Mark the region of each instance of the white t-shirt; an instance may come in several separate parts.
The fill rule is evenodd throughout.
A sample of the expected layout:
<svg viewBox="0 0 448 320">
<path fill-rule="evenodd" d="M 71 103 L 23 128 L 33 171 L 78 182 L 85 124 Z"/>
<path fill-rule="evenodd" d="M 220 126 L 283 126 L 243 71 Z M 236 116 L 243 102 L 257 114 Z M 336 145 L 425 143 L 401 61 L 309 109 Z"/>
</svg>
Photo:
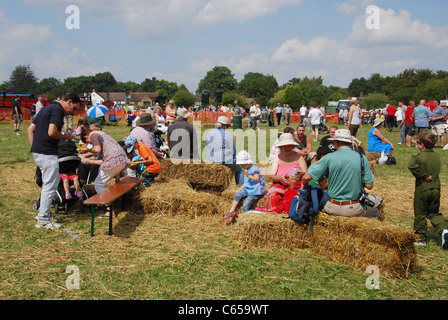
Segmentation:
<svg viewBox="0 0 448 320">
<path fill-rule="evenodd" d="M 301 116 L 305 116 L 306 114 L 307 108 L 304 106 L 303 105 L 300 109 Z"/>
<path fill-rule="evenodd" d="M 308 115 L 309 119 L 310 117 L 311 125 L 318 125 L 321 123 L 321 119 L 323 116 L 322 112 L 318 109 L 316 108 L 312 108 L 314 109 L 311 109 Z"/>
</svg>

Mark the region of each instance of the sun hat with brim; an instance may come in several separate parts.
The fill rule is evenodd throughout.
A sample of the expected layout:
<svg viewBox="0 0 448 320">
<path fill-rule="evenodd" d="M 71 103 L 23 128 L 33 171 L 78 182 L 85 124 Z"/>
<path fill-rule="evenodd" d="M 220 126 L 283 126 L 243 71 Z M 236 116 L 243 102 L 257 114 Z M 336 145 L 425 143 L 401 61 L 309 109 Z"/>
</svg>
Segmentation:
<svg viewBox="0 0 448 320">
<path fill-rule="evenodd" d="M 334 136 L 333 138 L 329 138 L 328 141 L 338 141 L 350 143 L 353 143 L 353 139 L 349 129 L 341 129 L 336 131 Z"/>
<path fill-rule="evenodd" d="M 176 113 L 178 118 L 188 118 L 190 115 L 189 111 L 185 108 L 178 108 Z"/>
<path fill-rule="evenodd" d="M 224 125 L 229 125 L 230 123 L 229 119 L 228 118 L 224 116 L 220 116 L 220 118 L 219 116 L 216 122 L 219 123 L 223 124 Z"/>
<path fill-rule="evenodd" d="M 290 133 L 283 133 L 279 138 L 278 142 L 277 147 L 289 146 L 290 145 L 297 146 L 299 145 L 294 139 L 293 135 Z"/>
<path fill-rule="evenodd" d="M 137 140 L 135 136 L 131 135 L 130 135 L 128 136 L 127 136 L 124 142 L 127 148 L 127 153 L 130 153 L 134 148 L 135 143 Z"/>
<path fill-rule="evenodd" d="M 236 157 L 236 164 L 240 165 L 249 164 L 253 164 L 253 162 L 250 155 L 247 151 L 243 150 L 238 153 Z"/>
<path fill-rule="evenodd" d="M 140 117 L 141 118 L 136 121 L 137 126 L 141 126 L 154 125 L 156 122 L 157 121 L 154 116 L 150 113 L 145 113 L 140 116 Z"/>
<path fill-rule="evenodd" d="M 373 126 L 374 127 L 376 127 L 380 125 L 384 122 L 384 119 L 378 118 L 376 119 L 375 120 Z"/>
</svg>

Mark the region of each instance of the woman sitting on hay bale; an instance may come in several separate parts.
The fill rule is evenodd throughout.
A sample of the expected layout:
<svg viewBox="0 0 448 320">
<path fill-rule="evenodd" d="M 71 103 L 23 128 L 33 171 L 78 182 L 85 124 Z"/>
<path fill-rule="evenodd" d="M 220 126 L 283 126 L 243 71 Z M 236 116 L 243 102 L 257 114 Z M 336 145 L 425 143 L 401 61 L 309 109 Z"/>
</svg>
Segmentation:
<svg viewBox="0 0 448 320">
<path fill-rule="evenodd" d="M 294 149 L 298 144 L 294 140 L 292 133 L 285 133 L 280 136 L 277 146 L 280 150 L 280 153 L 274 158 L 271 169 L 272 174 L 271 177 L 273 184 L 267 193 L 266 209 L 271 212 L 288 213 L 290 202 L 294 196 L 298 194 L 301 187 L 301 180 L 307 169 L 306 162 L 302 154 Z"/>
<path fill-rule="evenodd" d="M 369 131 L 368 136 L 368 152 L 376 152 L 380 153 L 384 152 L 385 155 L 389 156 L 392 152 L 393 148 L 393 144 L 385 137 L 381 133 L 379 129 L 381 129 L 385 120 L 380 118 L 377 118 L 374 123 L 373 128 Z"/>
</svg>

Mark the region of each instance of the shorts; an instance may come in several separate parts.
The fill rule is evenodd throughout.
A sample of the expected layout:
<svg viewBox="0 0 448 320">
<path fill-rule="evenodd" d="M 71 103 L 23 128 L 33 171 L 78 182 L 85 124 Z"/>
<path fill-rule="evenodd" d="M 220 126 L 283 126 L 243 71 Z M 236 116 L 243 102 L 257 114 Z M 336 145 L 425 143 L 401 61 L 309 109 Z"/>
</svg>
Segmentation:
<svg viewBox="0 0 448 320">
<path fill-rule="evenodd" d="M 73 180 L 79 176 L 76 174 L 60 174 L 60 177 L 63 181 L 69 179 L 67 180 L 73 181 L 75 181 Z"/>
<path fill-rule="evenodd" d="M 318 125 L 312 125 L 312 128 L 313 130 L 318 129 L 320 128 L 320 124 Z"/>
<path fill-rule="evenodd" d="M 432 133 L 437 136 L 443 136 L 445 133 L 445 129 L 446 125 L 444 124 L 438 124 L 440 125 L 436 125 L 432 126 Z"/>
<path fill-rule="evenodd" d="M 356 137 L 358 130 L 360 126 L 361 125 L 350 125 L 349 128 L 350 132 L 352 136 Z"/>
<path fill-rule="evenodd" d="M 21 114 L 14 114 L 14 124 L 22 123 L 23 122 L 23 118 Z"/>
</svg>

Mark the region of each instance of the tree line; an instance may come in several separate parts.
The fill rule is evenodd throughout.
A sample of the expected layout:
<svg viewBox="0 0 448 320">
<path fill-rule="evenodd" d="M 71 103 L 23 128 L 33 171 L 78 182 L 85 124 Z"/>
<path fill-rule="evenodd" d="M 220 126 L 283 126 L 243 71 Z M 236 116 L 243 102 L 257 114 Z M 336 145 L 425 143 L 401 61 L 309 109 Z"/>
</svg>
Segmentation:
<svg viewBox="0 0 448 320">
<path fill-rule="evenodd" d="M 388 103 L 395 104 L 402 100 L 406 103 L 412 100 L 416 101 L 438 99 L 445 100 L 448 94 L 448 71 L 423 69 L 407 69 L 395 76 L 386 76 L 376 73 L 367 78 L 362 77 L 353 79 L 347 88 L 323 85 L 323 77 L 315 77 L 293 78 L 280 86 L 274 75 L 252 72 L 246 73 L 241 81 L 237 80 L 228 67 L 218 66 L 207 72 L 204 78 L 200 80 L 197 90 L 193 93 L 184 85 L 162 79 L 146 78 L 141 84 L 133 81 L 120 82 L 109 72 L 98 73 L 92 76 L 69 77 L 63 80 L 50 77 L 39 80 L 30 66 L 18 65 L 11 73 L 9 80 L 0 84 L 0 90 L 6 89 L 8 93 L 46 94 L 51 100 L 70 92 L 82 95 L 91 91 L 106 92 L 158 92 L 160 96 L 174 100 L 177 105 L 189 106 L 194 104 L 197 95 L 205 93 L 213 100 L 216 93 L 222 93 L 222 104 L 232 104 L 237 100 L 239 105 L 246 106 L 251 98 L 262 106 L 274 106 L 278 104 L 288 104 L 297 111 L 302 105 L 328 105 L 328 101 L 336 101 L 354 96 L 358 97 L 362 96 L 362 106 L 368 109 L 382 108 Z"/>
</svg>

